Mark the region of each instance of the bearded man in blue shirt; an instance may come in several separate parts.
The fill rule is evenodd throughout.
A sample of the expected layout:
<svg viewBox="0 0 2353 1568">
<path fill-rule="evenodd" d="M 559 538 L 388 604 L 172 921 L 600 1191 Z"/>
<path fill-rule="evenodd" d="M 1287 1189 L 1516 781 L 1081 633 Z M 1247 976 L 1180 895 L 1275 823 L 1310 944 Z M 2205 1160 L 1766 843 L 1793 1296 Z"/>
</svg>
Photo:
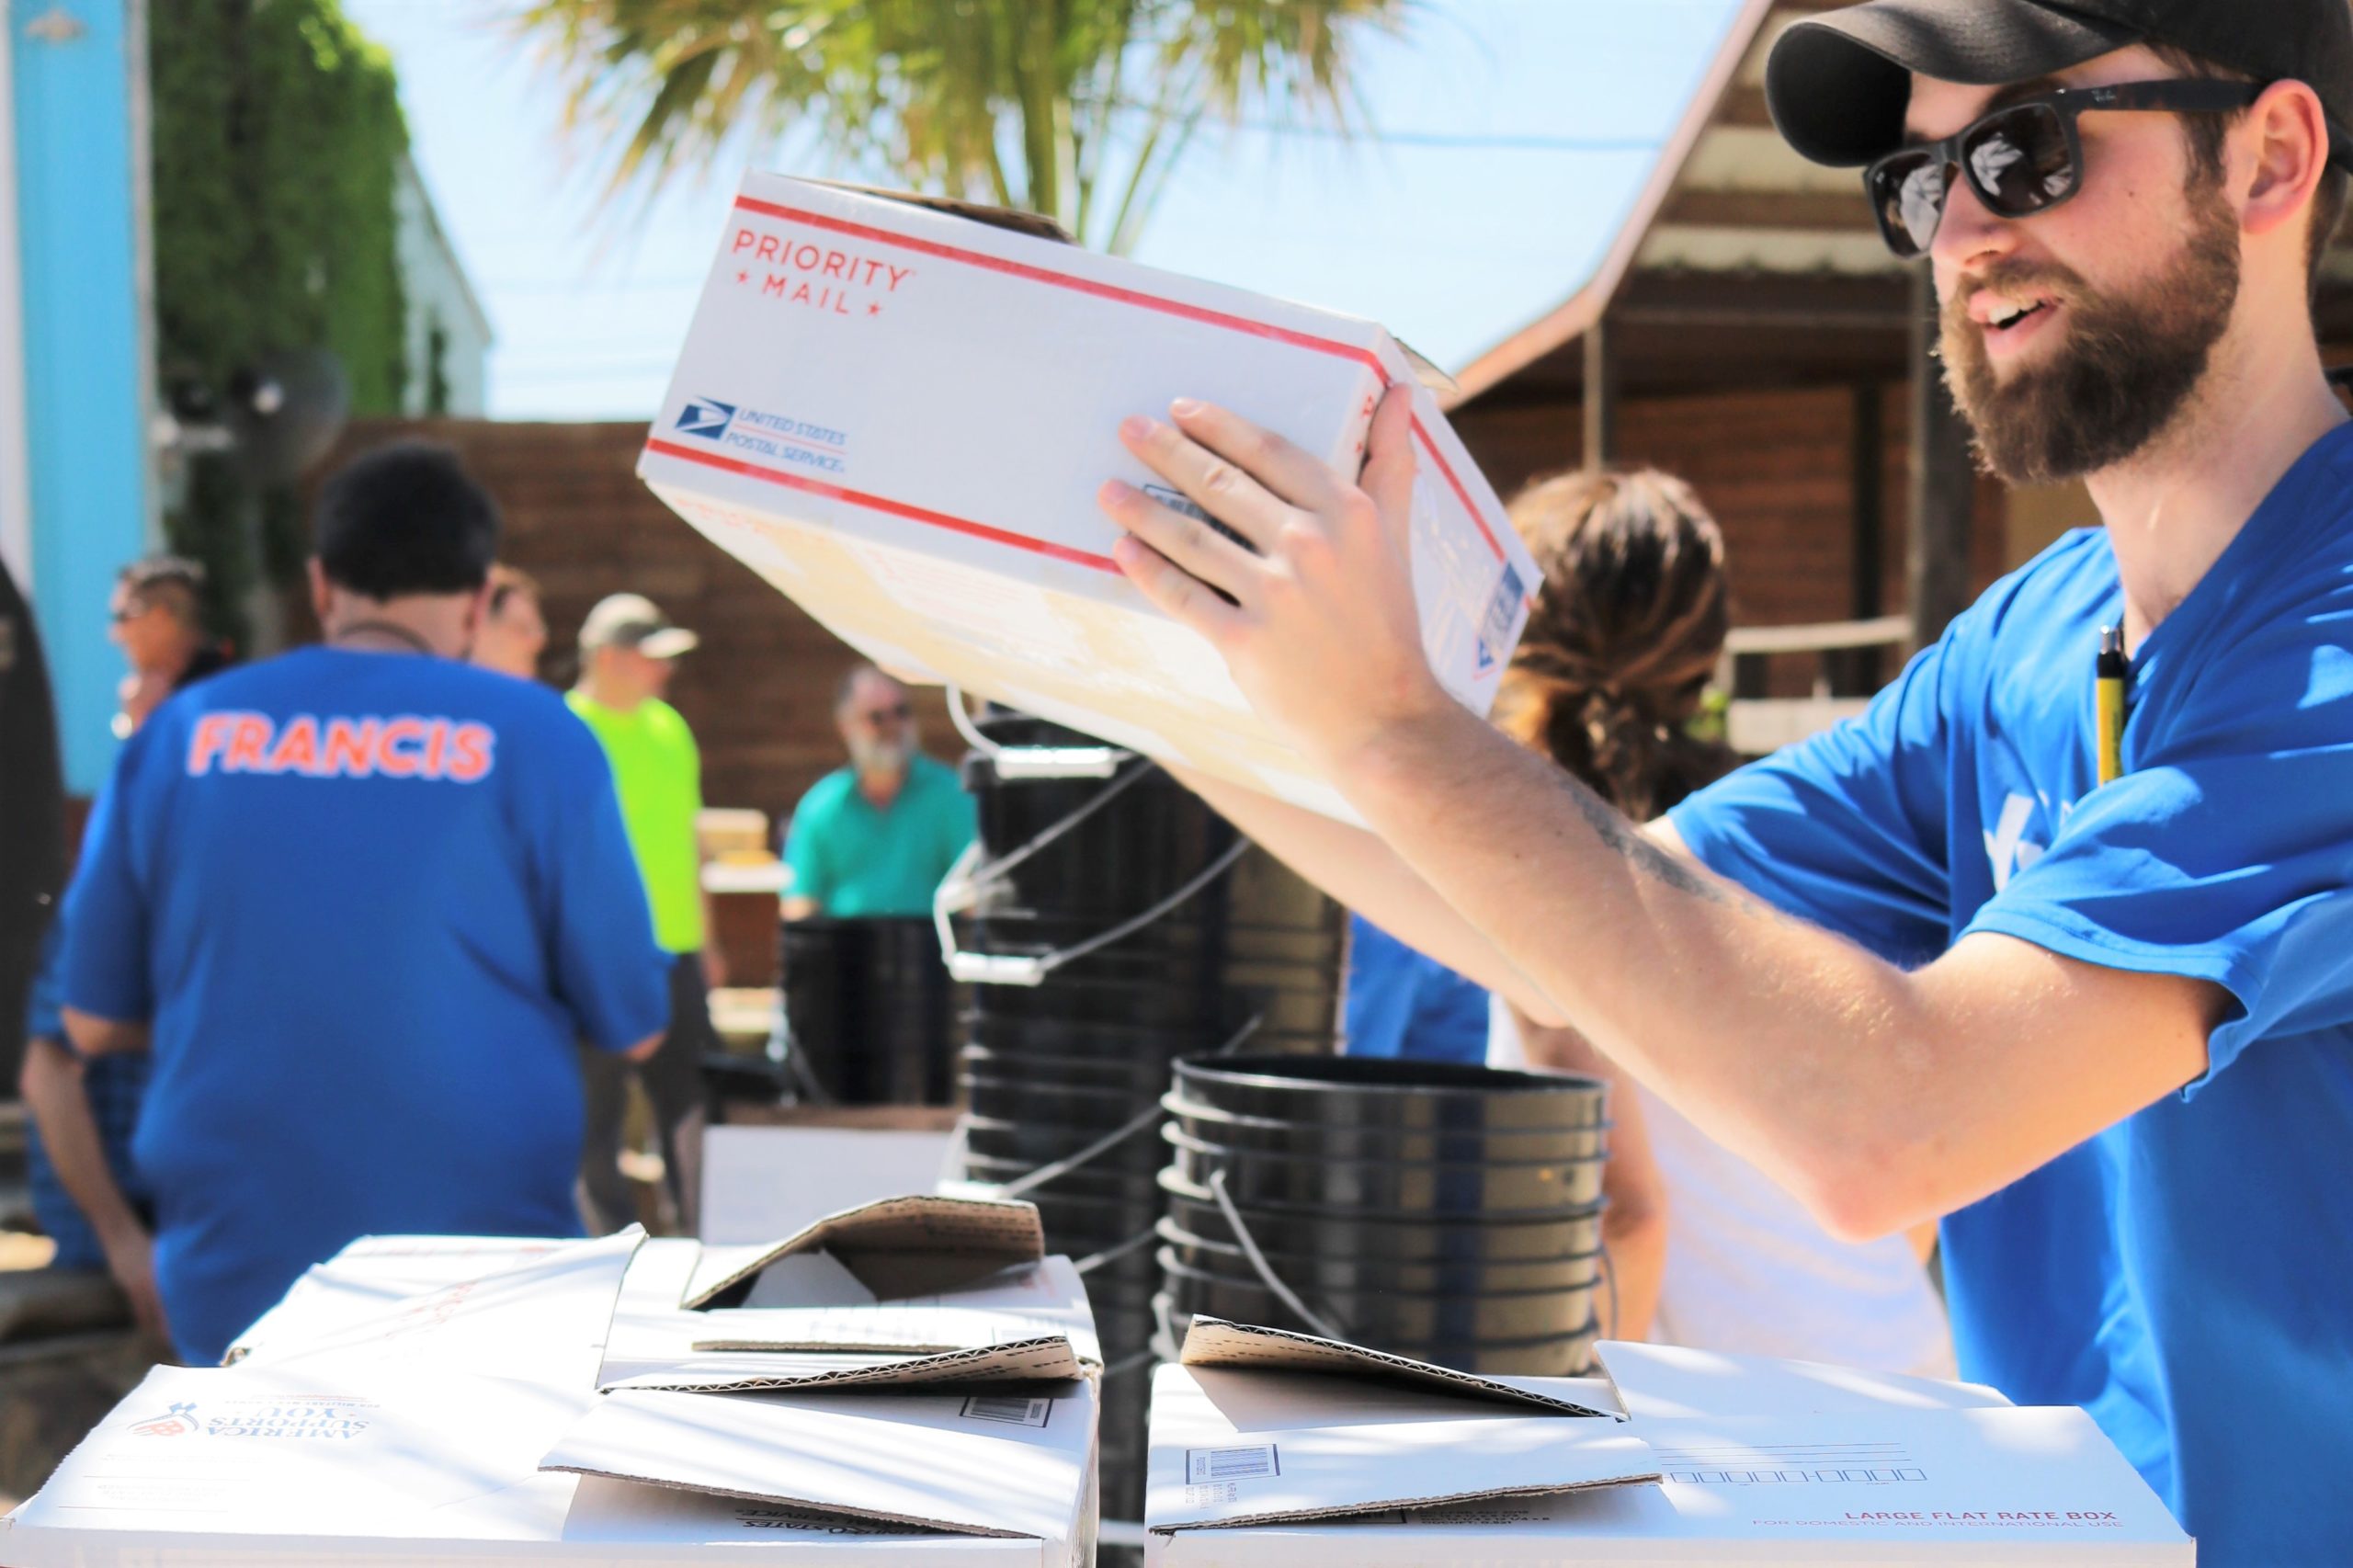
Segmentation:
<svg viewBox="0 0 2353 1568">
<path fill-rule="evenodd" d="M 499 527 L 494 506 L 445 449 L 404 443 L 355 459 L 322 489 L 310 578 L 324 642 L 217 676 L 170 699 L 126 745 L 94 814 L 64 912 L 63 1024 L 83 1054 L 152 1049 L 154 1064 L 131 1150 L 155 1201 L 153 1269 L 171 1337 L 190 1363 L 210 1363 L 309 1267 L 365 1233 L 578 1234 L 573 1191 L 584 1123 L 576 1040 L 642 1059 L 657 1048 L 669 1014 L 665 974 L 602 747 L 552 690 L 461 662 L 483 615 Z"/>
<path fill-rule="evenodd" d="M 1778 125 L 1801 153 L 1866 174 L 1890 246 L 1934 270 L 1947 377 L 1989 463 L 2015 481 L 2084 480 L 2106 525 L 2067 536 L 1961 616 L 1859 720 L 1734 775 L 1647 826 L 1631 823 L 1447 699 L 1423 661 L 1402 542 L 1414 468 L 1403 396 L 1383 403 L 1358 484 L 1220 409 L 1187 403 L 1122 426 L 1123 440 L 1255 550 L 1114 483 L 1103 491 L 1123 566 L 1144 595 L 1215 643 L 1254 703 L 1338 785 L 1378 837 L 1204 778 L 1195 783 L 1225 814 L 1397 936 L 1594 1043 L 1851 1238 L 1940 1218 L 1961 1369 L 2022 1401 L 2086 1405 L 2218 1564 L 2353 1562 L 2353 431 L 2324 377 L 2307 300 L 2353 162 L 2353 19 L 2345 0 L 1876 0 L 1801 20 L 1775 44 L 1766 85 Z M 2100 779 L 2094 655 L 2107 626 L 2120 626 L 2131 665 L 2120 778 Z"/>
</svg>

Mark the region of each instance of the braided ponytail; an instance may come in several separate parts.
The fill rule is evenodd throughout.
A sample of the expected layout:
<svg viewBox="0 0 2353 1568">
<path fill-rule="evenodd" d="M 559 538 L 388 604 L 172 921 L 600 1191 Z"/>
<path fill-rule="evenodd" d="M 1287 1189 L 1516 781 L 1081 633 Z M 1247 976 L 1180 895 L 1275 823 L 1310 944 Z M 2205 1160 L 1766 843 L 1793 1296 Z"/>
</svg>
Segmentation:
<svg viewBox="0 0 2353 1568">
<path fill-rule="evenodd" d="M 1645 820 L 1729 767 L 1729 756 L 1689 737 L 1687 728 L 1720 657 L 1728 624 L 1722 540 L 1716 525 L 1687 483 L 1655 470 L 1565 474 L 1533 484 L 1511 503 L 1510 514 L 1544 577 L 1542 592 L 1496 701 L 1496 722 L 1522 744 L 1547 754 L 1636 821 Z"/>
</svg>

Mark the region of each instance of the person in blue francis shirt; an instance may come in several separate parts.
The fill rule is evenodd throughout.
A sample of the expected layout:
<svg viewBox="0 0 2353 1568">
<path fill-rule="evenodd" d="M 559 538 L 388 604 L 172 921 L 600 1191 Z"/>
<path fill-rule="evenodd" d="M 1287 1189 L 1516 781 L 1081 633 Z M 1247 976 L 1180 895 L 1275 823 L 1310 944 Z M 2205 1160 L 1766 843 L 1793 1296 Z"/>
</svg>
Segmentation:
<svg viewBox="0 0 2353 1568">
<path fill-rule="evenodd" d="M 168 701 L 126 745 L 91 824 L 64 909 L 63 1023 L 85 1056 L 151 1049 L 153 1067 L 133 1150 L 155 1201 L 154 1273 L 170 1333 L 184 1359 L 210 1364 L 309 1267 L 370 1232 L 576 1235 L 574 1193 L 584 1118 L 574 1040 L 640 1057 L 657 1047 L 668 1013 L 665 973 L 602 747 L 551 690 L 460 663 L 483 610 L 499 523 L 492 503 L 445 449 L 404 443 L 360 456 L 326 483 L 317 505 L 311 589 L 325 642 L 214 677 Z"/>
<path fill-rule="evenodd" d="M 1801 18 L 1774 41 L 1765 79 L 1774 119 L 1802 154 L 1865 175 L 1888 244 L 1934 273 L 1944 374 L 1990 468 L 2016 483 L 2084 481 L 2106 527 L 2069 534 L 1955 619 L 1859 719 L 1728 777 L 1643 827 L 1454 703 L 1426 665 L 1403 550 L 1415 472 L 1407 397 L 1384 400 L 1356 484 L 1223 410 L 1186 401 L 1120 427 L 1127 448 L 1256 549 L 1246 548 L 1116 482 L 1102 489 L 1122 568 L 1151 600 L 1213 642 L 1260 714 L 1344 793 L 1372 834 L 1204 778 L 1194 785 L 1240 827 L 1414 946 L 1504 992 L 1540 1024 L 1572 1026 L 1677 1109 L 1856 1240 L 1938 1217 L 1961 1371 L 2025 1403 L 2084 1405 L 2194 1537 L 2206 1565 L 2353 1562 L 2353 431 L 2324 373 L 2308 301 L 2353 157 L 2353 9 L 2342 0 L 1874 0 Z M 2122 629 L 2130 715 L 2103 778 L 2098 665 L 2104 628 Z"/>
</svg>

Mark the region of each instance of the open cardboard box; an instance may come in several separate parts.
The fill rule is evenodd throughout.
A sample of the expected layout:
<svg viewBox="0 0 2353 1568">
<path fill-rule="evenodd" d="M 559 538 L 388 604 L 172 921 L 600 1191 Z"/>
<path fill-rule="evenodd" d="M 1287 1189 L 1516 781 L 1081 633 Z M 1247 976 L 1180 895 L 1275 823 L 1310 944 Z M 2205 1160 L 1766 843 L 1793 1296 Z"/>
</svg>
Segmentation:
<svg viewBox="0 0 2353 1568">
<path fill-rule="evenodd" d="M 599 1381 L 608 1388 L 718 1391 L 828 1386 L 971 1386 L 1028 1379 L 1079 1377 L 1100 1369 L 1102 1359 L 1083 1282 L 1067 1258 L 1045 1256 L 1037 1209 L 1029 1203 L 920 1195 L 881 1200 L 826 1217 L 782 1242 L 765 1247 L 700 1248 L 690 1243 L 651 1243 L 624 1283 Z"/>
<path fill-rule="evenodd" d="M 1410 1392 L 1393 1358 L 1370 1357 L 1349 1346 L 1195 1317 L 1179 1366 L 1161 1368 L 1154 1383 L 1147 1506 L 1147 1562 L 1156 1568 L 1446 1568 L 1451 1564 L 1915 1563 L 2179 1566 L 2194 1562 L 2194 1549 L 2148 1487 L 2080 1409 L 2015 1409 L 1991 1390 L 1793 1363 L 1608 1342 L 1600 1350 L 1620 1420 L 1552 1419 L 1555 1431 L 1589 1426 L 1600 1439 L 1518 1445 L 1508 1395 L 1543 1392 L 1543 1380 L 1413 1376 Z M 1479 1403 L 1438 1390 L 1473 1381 L 1498 1386 Z"/>
<path fill-rule="evenodd" d="M 1119 422 L 1188 395 L 1233 408 L 1353 478 L 1378 397 L 1392 384 L 1412 389 L 1416 463 L 1412 562 L 1424 640 L 1436 675 L 1469 708 L 1486 712 L 1540 579 L 1496 500 L 1396 341 L 1370 324 L 1087 253 L 1025 216 L 755 173 L 742 187 L 638 471 L 661 499 L 835 633 L 885 666 L 942 679 L 1159 759 L 1184 762 L 1345 819 L 1353 817 L 1336 790 L 1263 725 L 1210 645 L 1154 610 L 1116 569 L 1109 553 L 1118 531 L 1096 506 L 1100 483 L 1120 477 L 1190 507 L 1119 444 Z"/>
<path fill-rule="evenodd" d="M 887 1563 L 1054 1568 L 1086 1562 L 1092 1553 L 1097 1391 L 1073 1349 L 1086 1320 L 1084 1291 L 1065 1259 L 1041 1259 L 1034 1209 L 921 1199 L 838 1215 L 786 1242 L 707 1263 L 699 1244 L 624 1234 L 591 1242 L 371 1237 L 321 1266 L 245 1335 L 233 1367 L 157 1369 L 85 1439 L 41 1491 L 0 1524 L 0 1561 L 16 1568 L 127 1568 L 253 1562 L 685 1564 L 721 1553 L 745 1563 Z M 905 1348 L 922 1316 L 907 1298 L 859 1307 L 691 1310 L 688 1296 L 719 1298 L 780 1259 L 822 1258 L 855 1282 L 846 1260 L 881 1281 L 971 1283 L 944 1301 L 1062 1296 L 1076 1305 L 1066 1334 L 1032 1335 L 1027 1358 L 975 1357 L 947 1381 L 926 1365 L 948 1358 Z M 598 1365 L 628 1326 L 627 1298 L 649 1278 L 684 1359 L 715 1320 L 831 1315 L 827 1343 L 870 1345 L 813 1369 L 788 1354 L 756 1358 L 770 1373 L 765 1392 L 597 1392 Z M 942 1320 L 961 1331 L 1015 1344 L 1011 1314 L 963 1308 Z"/>
<path fill-rule="evenodd" d="M 342 1371 L 324 1382 L 316 1368 L 158 1369 L 76 1449 L 42 1490 L 0 1523 L 0 1560 L 16 1568 L 170 1568 L 264 1562 L 391 1565 L 583 1563 L 662 1565 L 725 1561 L 758 1564 L 884 1564 L 904 1568 L 1069 1568 L 1091 1561 L 1095 1390 L 1083 1380 L 1010 1393 L 935 1396 L 616 1394 L 387 1367 Z"/>
</svg>

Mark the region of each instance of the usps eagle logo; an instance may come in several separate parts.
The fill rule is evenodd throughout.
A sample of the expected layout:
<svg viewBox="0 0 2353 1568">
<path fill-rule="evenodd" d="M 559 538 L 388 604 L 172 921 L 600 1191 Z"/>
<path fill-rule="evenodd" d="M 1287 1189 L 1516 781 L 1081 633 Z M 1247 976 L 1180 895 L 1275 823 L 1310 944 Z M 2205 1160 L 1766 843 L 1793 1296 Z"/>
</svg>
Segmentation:
<svg viewBox="0 0 2353 1568">
<path fill-rule="evenodd" d="M 676 420 L 676 428 L 680 432 L 715 442 L 721 441 L 726 434 L 737 411 L 736 405 L 710 399 L 689 399 Z"/>
<path fill-rule="evenodd" d="M 192 1416 L 196 1407 L 192 1403 L 179 1403 L 170 1405 L 165 1415 L 135 1424 L 130 1428 L 132 1435 L 152 1437 L 172 1437 L 195 1434 L 199 1428 Z"/>
</svg>

